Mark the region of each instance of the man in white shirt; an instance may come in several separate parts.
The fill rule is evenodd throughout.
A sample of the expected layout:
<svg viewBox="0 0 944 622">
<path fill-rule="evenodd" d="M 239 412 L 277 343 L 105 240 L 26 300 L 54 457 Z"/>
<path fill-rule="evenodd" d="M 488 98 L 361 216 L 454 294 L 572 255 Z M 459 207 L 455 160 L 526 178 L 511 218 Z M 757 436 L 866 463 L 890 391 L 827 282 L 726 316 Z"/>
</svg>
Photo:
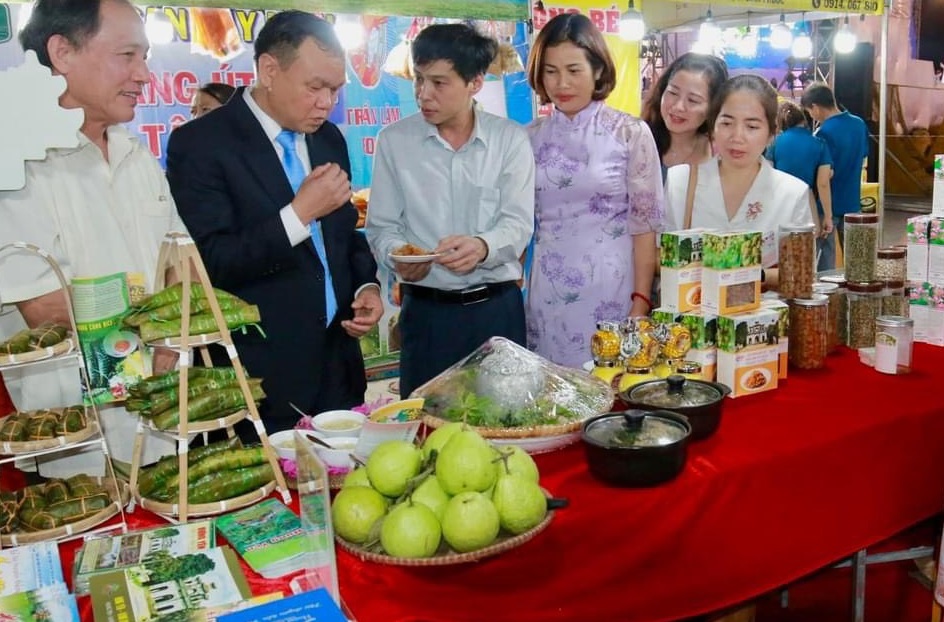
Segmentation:
<svg viewBox="0 0 944 622">
<path fill-rule="evenodd" d="M 162 171 L 150 152 L 120 124 L 133 120 L 137 98 L 150 78 L 145 58 L 149 47 L 140 15 L 126 0 L 38 0 L 19 40 L 25 49 L 35 51 L 41 63 L 65 78 L 67 86 L 58 103 L 64 108 L 81 108 L 85 116 L 76 149 L 51 149 L 44 161 L 26 163 L 26 185 L 22 190 L 0 193 L 0 245 L 15 241 L 27 241 L 51 253 L 68 279 L 77 276 L 99 276 L 121 272 L 138 275 L 142 283 L 153 283 L 160 244 L 167 231 L 183 231 Z M 33 328 L 44 322 L 69 323 L 66 303 L 59 281 L 45 262 L 24 252 L 0 254 L 0 298 L 5 303 L 15 303 L 21 317 L 4 319 L 0 332 L 6 334 L 25 323 Z M 58 369 L 31 367 L 4 375 L 17 407 L 22 410 L 46 407 L 60 407 L 80 402 L 79 378 L 73 363 Z M 135 420 L 121 408 L 106 408 L 101 411 L 111 452 L 121 460 L 130 461 Z M 145 461 L 174 447 L 169 442 L 148 441 Z M 101 472 L 104 463 L 100 459 L 82 468 L 88 472 Z M 174 361 L 168 358 L 162 364 L 168 368 Z"/>
<path fill-rule="evenodd" d="M 519 260 L 533 233 L 534 203 L 534 158 L 526 132 L 515 123 L 477 109 L 473 99 L 482 87 L 485 72 L 497 52 L 497 43 L 463 24 L 429 25 L 412 43 L 416 98 L 421 111 L 386 128 L 378 136 L 366 229 L 376 259 L 396 271 L 402 283 L 400 392 L 403 397 L 468 354 L 492 336 L 504 336 L 524 346 L 525 330 L 522 296 L 517 283 L 523 273 Z M 398 262 L 389 256 L 408 243 L 440 255 L 429 262 L 413 263 Z"/>
</svg>

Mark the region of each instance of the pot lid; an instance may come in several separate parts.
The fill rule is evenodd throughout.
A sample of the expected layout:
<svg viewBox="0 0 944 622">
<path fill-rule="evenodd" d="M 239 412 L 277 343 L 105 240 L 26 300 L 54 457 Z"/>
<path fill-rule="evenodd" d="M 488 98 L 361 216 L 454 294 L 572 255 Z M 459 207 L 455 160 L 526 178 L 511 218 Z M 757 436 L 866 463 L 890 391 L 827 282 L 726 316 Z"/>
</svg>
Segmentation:
<svg viewBox="0 0 944 622">
<path fill-rule="evenodd" d="M 679 420 L 666 416 L 660 416 L 658 411 L 629 410 L 624 412 L 618 412 L 600 417 L 589 423 L 584 433 L 587 439 L 595 444 L 605 448 L 622 449 L 637 447 L 650 447 L 670 445 L 680 441 L 689 434 L 689 430 Z"/>
<path fill-rule="evenodd" d="M 670 410 L 674 407 L 696 407 L 716 403 L 724 397 L 723 392 L 710 383 L 687 378 L 680 375 L 674 374 L 663 380 L 642 383 L 634 387 L 629 394 L 629 401 Z"/>
</svg>

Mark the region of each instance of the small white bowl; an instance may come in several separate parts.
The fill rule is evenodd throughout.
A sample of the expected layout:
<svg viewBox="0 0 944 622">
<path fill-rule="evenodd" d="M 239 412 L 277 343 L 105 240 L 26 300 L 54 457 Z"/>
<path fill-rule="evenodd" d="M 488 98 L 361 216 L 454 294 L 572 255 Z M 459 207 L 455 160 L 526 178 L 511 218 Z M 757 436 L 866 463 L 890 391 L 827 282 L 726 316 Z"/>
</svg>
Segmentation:
<svg viewBox="0 0 944 622">
<path fill-rule="evenodd" d="M 269 435 L 269 441 L 273 448 L 281 459 L 294 460 L 296 455 L 295 444 L 295 430 L 283 430 Z"/>
<path fill-rule="evenodd" d="M 327 444 L 331 445 L 334 449 L 328 449 L 316 444 L 314 447 L 316 452 L 327 467 L 350 469 L 354 468 L 354 462 L 351 456 L 358 442 L 358 437 L 335 437 L 328 437 L 323 439 Z"/>
<path fill-rule="evenodd" d="M 312 426 L 314 430 L 327 437 L 358 437 L 366 418 L 364 414 L 348 410 L 332 410 L 316 414 L 312 419 Z"/>
</svg>

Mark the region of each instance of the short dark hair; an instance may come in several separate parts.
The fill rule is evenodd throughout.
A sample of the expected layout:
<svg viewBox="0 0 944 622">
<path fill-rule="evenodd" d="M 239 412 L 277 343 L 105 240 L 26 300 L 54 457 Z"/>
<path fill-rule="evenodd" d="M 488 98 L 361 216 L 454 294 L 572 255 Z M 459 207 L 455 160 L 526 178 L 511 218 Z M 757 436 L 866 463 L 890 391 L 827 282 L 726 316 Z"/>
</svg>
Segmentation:
<svg viewBox="0 0 944 622">
<path fill-rule="evenodd" d="M 52 69 L 52 63 L 47 50 L 47 43 L 52 36 L 61 35 L 77 48 L 81 48 L 86 42 L 97 34 L 101 25 L 101 2 L 110 0 L 36 0 L 28 22 L 19 35 L 19 41 L 24 51 L 34 50 L 40 63 Z"/>
<path fill-rule="evenodd" d="M 224 83 L 214 82 L 207 82 L 200 86 L 198 91 L 209 96 L 221 104 L 226 104 L 235 92 L 235 87 Z"/>
<path fill-rule="evenodd" d="M 331 23 L 308 12 L 296 10 L 290 10 L 277 13 L 268 19 L 259 32 L 254 43 L 254 60 L 257 64 L 262 54 L 268 54 L 276 58 L 282 68 L 289 66 L 297 57 L 298 49 L 307 38 L 312 38 L 321 49 L 336 57 L 344 58 L 344 51 Z"/>
<path fill-rule="evenodd" d="M 801 96 L 801 107 L 808 108 L 815 104 L 828 109 L 832 109 L 836 108 L 836 102 L 834 94 L 828 85 L 820 82 L 816 82 L 809 85 Z"/>
<path fill-rule="evenodd" d="M 804 111 L 794 103 L 790 101 L 782 101 L 779 106 L 777 118 L 777 122 L 778 130 L 782 132 L 793 127 L 800 126 L 808 126 L 810 125 Z"/>
<path fill-rule="evenodd" d="M 529 84 L 538 96 L 541 104 L 550 103 L 543 81 L 543 73 L 547 49 L 568 41 L 583 50 L 594 74 L 599 72 L 599 76 L 594 83 L 593 100 L 604 100 L 616 86 L 616 69 L 603 36 L 590 19 L 580 13 L 561 13 L 547 22 L 537 36 L 528 59 L 527 73 Z"/>
<path fill-rule="evenodd" d="M 660 157 L 670 148 L 671 136 L 661 112 L 661 100 L 673 76 L 681 70 L 703 75 L 708 85 L 709 109 L 712 101 L 728 77 L 727 65 L 723 60 L 711 55 L 689 52 L 675 59 L 662 73 L 650 93 L 644 105 L 641 117 L 647 122 L 653 134 Z M 697 133 L 708 135 L 713 125 L 706 116 L 705 122 L 698 128 Z"/>
<path fill-rule="evenodd" d="M 777 130 L 777 118 L 778 106 L 777 93 L 768 80 L 762 76 L 754 74 L 741 74 L 728 79 L 721 87 L 713 101 L 709 114 L 710 123 L 713 128 L 722 107 L 729 96 L 738 91 L 748 91 L 755 94 L 764 111 L 770 134 L 774 135 Z"/>
<path fill-rule="evenodd" d="M 467 83 L 479 76 L 485 74 L 498 52 L 498 42 L 491 38 L 483 35 L 467 24 L 434 24 L 422 29 L 411 44 L 412 65 L 420 67 L 439 60 L 449 61 L 458 75 Z"/>
</svg>

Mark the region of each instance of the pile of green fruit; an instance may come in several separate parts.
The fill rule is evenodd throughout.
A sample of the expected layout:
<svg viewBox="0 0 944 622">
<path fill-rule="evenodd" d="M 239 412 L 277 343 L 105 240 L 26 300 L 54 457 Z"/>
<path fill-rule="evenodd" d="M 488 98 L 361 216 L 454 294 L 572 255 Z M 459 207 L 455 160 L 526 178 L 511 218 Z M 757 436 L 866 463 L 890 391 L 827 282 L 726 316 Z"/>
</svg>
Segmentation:
<svg viewBox="0 0 944 622">
<path fill-rule="evenodd" d="M 527 453 L 515 446 L 495 447 L 466 425 L 457 422 L 443 425 L 428 436 L 421 447 L 404 441 L 386 441 L 373 450 L 365 465 L 348 474 L 332 505 L 332 516 L 335 532 L 343 540 L 368 550 L 399 558 L 426 558 L 439 554 L 472 552 L 492 545 L 503 534 L 517 535 L 529 531 L 544 520 L 548 510 L 546 497 L 540 486 L 537 466 Z"/>
</svg>

